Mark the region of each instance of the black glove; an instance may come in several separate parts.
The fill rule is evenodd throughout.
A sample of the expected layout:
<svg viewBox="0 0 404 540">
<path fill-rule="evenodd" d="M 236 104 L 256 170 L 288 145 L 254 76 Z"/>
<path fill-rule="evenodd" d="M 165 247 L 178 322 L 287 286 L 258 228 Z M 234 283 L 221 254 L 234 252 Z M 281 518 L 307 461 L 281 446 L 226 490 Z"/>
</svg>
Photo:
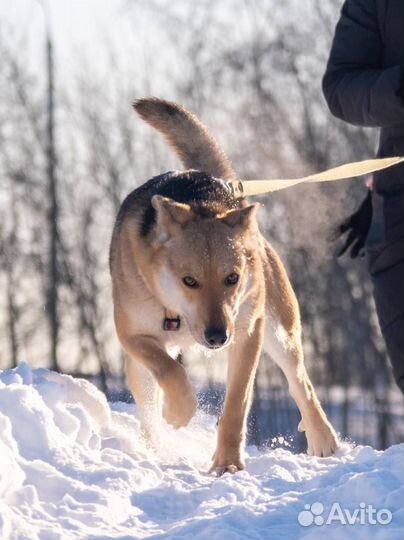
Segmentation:
<svg viewBox="0 0 404 540">
<path fill-rule="evenodd" d="M 348 234 L 343 245 L 337 254 L 337 258 L 341 256 L 349 249 L 351 258 L 355 258 L 359 255 L 364 256 L 364 246 L 370 228 L 372 217 L 372 206 L 371 191 L 369 188 L 367 195 L 356 212 L 351 215 L 342 223 L 338 226 L 335 234 L 335 238 L 338 238 L 342 236 L 348 231 Z"/>
</svg>

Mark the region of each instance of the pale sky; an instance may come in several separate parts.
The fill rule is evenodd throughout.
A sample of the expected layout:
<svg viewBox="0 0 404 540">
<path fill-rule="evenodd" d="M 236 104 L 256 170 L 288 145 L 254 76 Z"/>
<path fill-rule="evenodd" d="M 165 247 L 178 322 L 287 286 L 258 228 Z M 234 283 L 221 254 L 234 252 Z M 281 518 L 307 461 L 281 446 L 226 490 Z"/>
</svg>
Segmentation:
<svg viewBox="0 0 404 540">
<path fill-rule="evenodd" d="M 93 42 L 94 46 L 98 35 L 109 25 L 113 25 L 117 31 L 122 32 L 122 24 L 124 17 L 119 15 L 125 2 L 121 0 L 0 0 L 0 21 L 15 31 L 26 34 L 30 40 L 30 44 L 34 46 L 40 39 L 43 31 L 44 19 L 42 4 L 50 15 L 51 27 L 60 49 L 67 53 L 69 49 L 79 46 L 88 46 Z"/>
<path fill-rule="evenodd" d="M 150 52 L 156 40 L 156 32 L 152 31 L 153 21 L 149 11 L 135 0 L 41 0 L 48 11 L 57 62 L 58 75 L 67 76 L 71 69 L 75 69 L 81 60 L 91 62 L 92 66 L 102 70 L 108 51 L 113 52 L 123 66 L 131 58 L 142 59 L 145 50 Z M 34 70 L 38 62 L 43 62 L 44 52 L 44 14 L 39 0 L 0 0 L 0 32 L 10 44 L 21 40 L 25 41 L 30 61 Z"/>
</svg>

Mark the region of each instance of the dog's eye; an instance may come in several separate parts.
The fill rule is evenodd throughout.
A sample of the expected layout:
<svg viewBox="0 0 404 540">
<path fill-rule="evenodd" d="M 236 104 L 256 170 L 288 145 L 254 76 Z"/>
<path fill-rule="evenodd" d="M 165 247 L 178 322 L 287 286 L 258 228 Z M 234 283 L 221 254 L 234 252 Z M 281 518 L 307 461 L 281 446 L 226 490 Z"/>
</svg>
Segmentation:
<svg viewBox="0 0 404 540">
<path fill-rule="evenodd" d="M 190 276 L 185 276 L 182 280 L 185 285 L 190 288 L 199 288 L 200 285 L 199 284 L 195 279 Z"/>
<path fill-rule="evenodd" d="M 232 273 L 228 275 L 225 280 L 225 284 L 229 286 L 233 286 L 233 285 L 237 284 L 237 283 L 239 279 L 239 275 L 236 273 Z"/>
</svg>

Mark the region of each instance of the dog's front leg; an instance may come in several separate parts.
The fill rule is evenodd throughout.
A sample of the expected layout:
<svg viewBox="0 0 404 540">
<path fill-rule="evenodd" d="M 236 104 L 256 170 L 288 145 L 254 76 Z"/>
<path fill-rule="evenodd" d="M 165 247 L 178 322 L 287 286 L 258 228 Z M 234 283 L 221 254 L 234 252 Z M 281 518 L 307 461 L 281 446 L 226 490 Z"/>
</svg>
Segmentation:
<svg viewBox="0 0 404 540">
<path fill-rule="evenodd" d="M 260 318 L 256 322 L 253 332 L 249 334 L 244 330 L 236 331 L 235 341 L 230 350 L 229 359 L 226 396 L 222 415 L 219 425 L 217 447 L 211 469 L 219 475 L 225 472 L 235 472 L 244 468 L 243 454 L 246 434 L 246 422 L 251 399 L 254 379 L 262 348 L 264 325 L 264 320 Z"/>
<path fill-rule="evenodd" d="M 154 394 L 153 381 L 157 382 L 164 394 L 164 402 L 163 415 L 166 420 L 176 428 L 186 425 L 195 413 L 197 406 L 197 399 L 184 369 L 181 365 L 168 355 L 157 340 L 151 336 L 137 335 L 129 337 L 120 336 L 122 344 L 130 357 L 127 364 L 128 383 L 140 410 L 140 417 L 147 419 L 150 415 L 146 409 L 156 405 L 152 403 Z M 136 369 L 132 363 L 139 363 L 142 369 Z M 145 376 L 138 378 L 141 372 L 147 369 Z"/>
</svg>

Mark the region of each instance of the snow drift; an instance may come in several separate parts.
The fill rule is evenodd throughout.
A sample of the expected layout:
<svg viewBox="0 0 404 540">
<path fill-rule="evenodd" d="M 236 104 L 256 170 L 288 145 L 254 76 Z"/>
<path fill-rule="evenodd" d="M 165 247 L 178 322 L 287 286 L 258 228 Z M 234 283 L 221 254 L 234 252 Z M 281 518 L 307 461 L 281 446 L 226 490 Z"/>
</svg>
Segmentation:
<svg viewBox="0 0 404 540">
<path fill-rule="evenodd" d="M 292 453 L 281 448 L 260 452 L 251 446 L 248 450 L 247 470 L 232 476 L 227 474 L 219 478 L 206 474 L 215 443 L 215 419 L 200 412 L 188 427 L 176 432 L 167 426 L 162 428 L 160 448 L 156 451 L 148 449 L 141 438 L 134 404 L 108 404 L 103 395 L 89 382 L 41 369 L 32 370 L 25 363 L 16 369 L 0 372 L 0 536 L 2 540 L 113 539 L 157 538 L 230 540 L 241 539 L 364 539 L 402 540 L 404 525 L 404 443 L 380 453 L 369 447 L 342 447 L 336 457 L 321 459 Z"/>
</svg>

